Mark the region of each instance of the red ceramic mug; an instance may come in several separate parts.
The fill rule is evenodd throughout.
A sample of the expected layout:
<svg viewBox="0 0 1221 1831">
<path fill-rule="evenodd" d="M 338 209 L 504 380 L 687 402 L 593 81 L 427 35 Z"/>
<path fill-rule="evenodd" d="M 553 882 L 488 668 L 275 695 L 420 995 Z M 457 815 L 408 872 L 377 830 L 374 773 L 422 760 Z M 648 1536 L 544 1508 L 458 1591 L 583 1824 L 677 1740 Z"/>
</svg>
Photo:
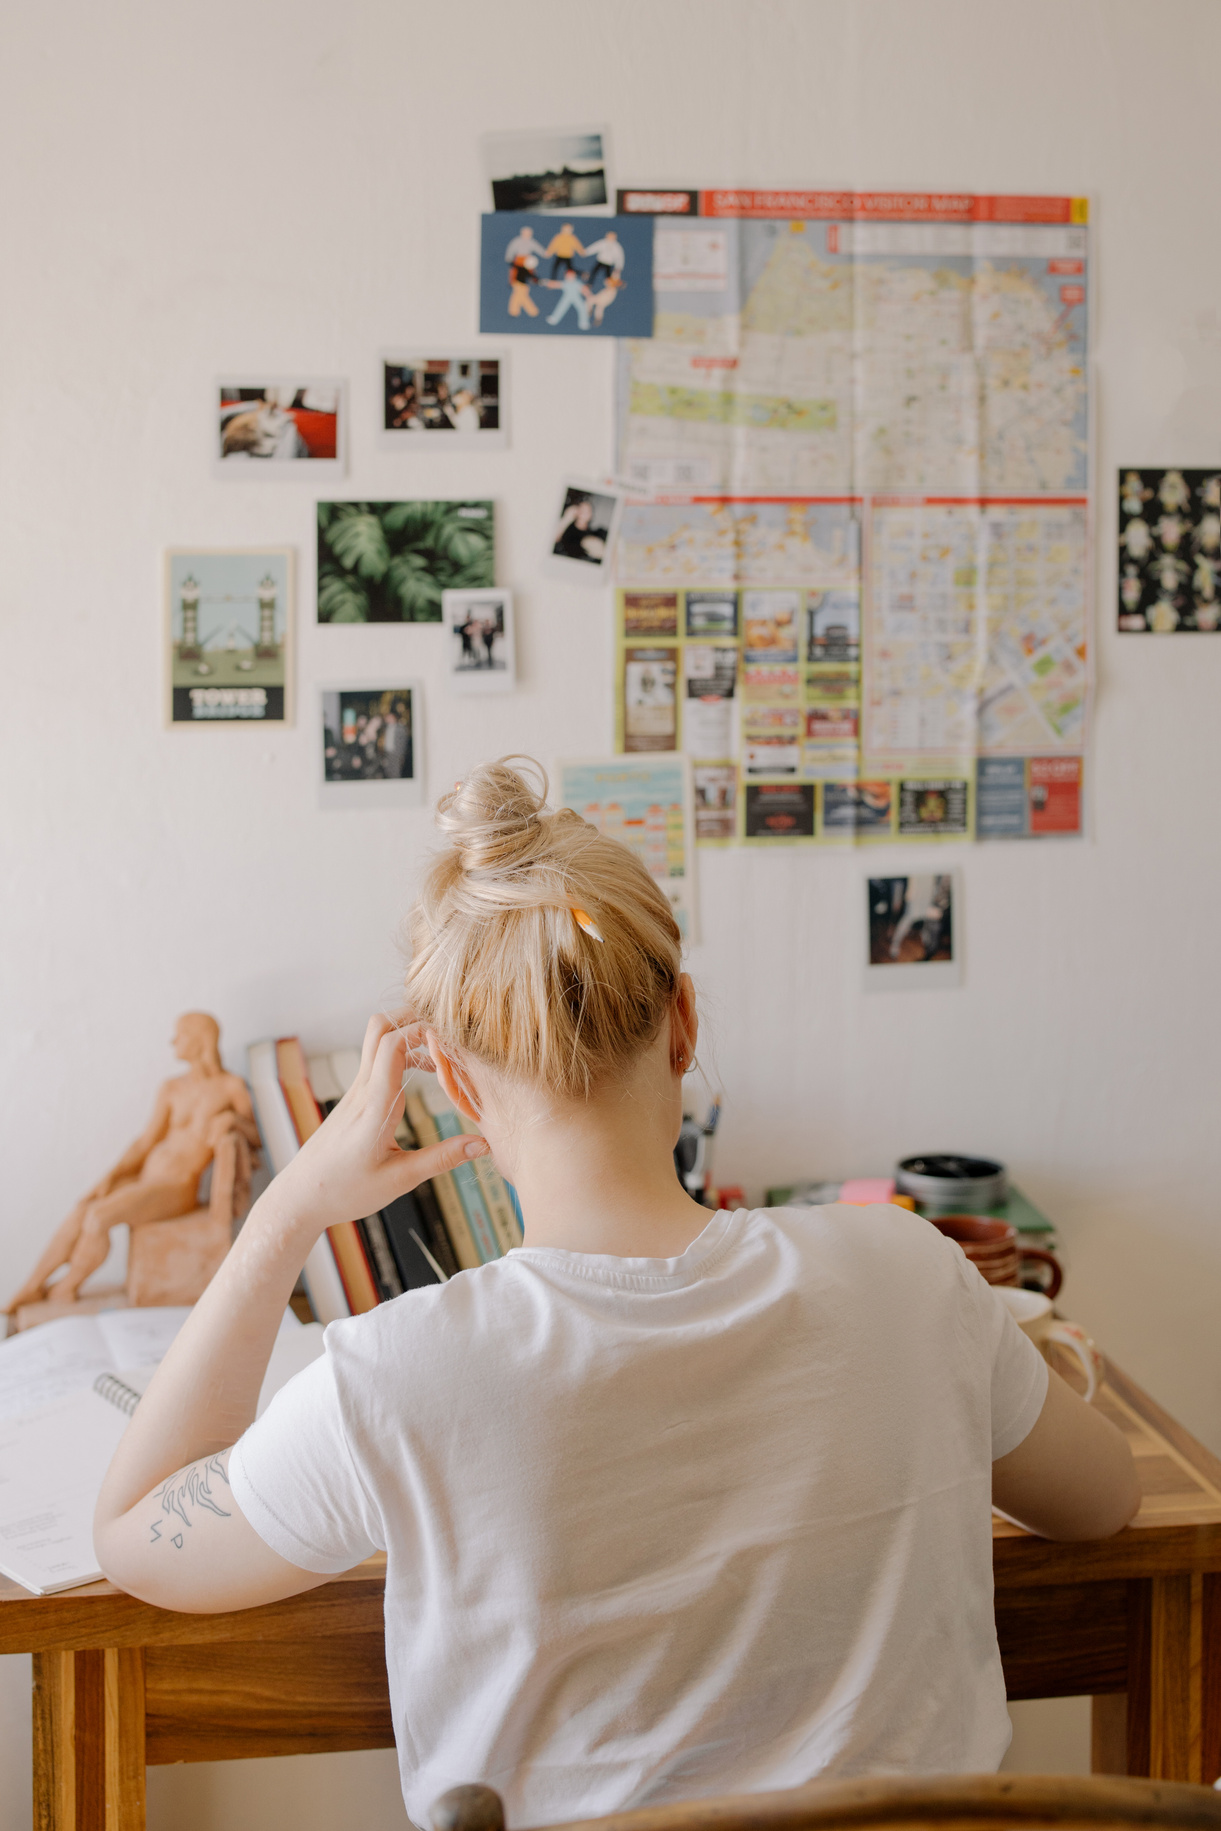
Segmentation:
<svg viewBox="0 0 1221 1831">
<path fill-rule="evenodd" d="M 1027 1263 L 1044 1264 L 1050 1269 L 1043 1293 L 1053 1300 L 1062 1288 L 1063 1270 L 1055 1256 L 1046 1250 L 1019 1244 L 1016 1229 L 1009 1223 L 992 1217 L 963 1215 L 949 1215 L 933 1219 L 931 1224 L 958 1244 L 988 1282 L 1000 1285 L 1018 1285 Z"/>
</svg>

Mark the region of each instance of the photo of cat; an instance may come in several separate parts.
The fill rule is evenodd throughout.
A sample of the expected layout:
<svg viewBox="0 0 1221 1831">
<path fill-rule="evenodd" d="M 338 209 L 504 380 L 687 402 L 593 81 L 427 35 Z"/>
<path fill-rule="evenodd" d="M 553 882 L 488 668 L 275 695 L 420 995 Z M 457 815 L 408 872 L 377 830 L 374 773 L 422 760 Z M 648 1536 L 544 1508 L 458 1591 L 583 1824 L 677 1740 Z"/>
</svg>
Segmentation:
<svg viewBox="0 0 1221 1831">
<path fill-rule="evenodd" d="M 292 378 L 251 382 L 223 380 L 216 385 L 217 445 L 214 454 L 214 471 L 225 477 L 251 478 L 256 475 L 342 475 L 346 428 L 344 424 L 344 383 L 334 380 Z"/>
</svg>

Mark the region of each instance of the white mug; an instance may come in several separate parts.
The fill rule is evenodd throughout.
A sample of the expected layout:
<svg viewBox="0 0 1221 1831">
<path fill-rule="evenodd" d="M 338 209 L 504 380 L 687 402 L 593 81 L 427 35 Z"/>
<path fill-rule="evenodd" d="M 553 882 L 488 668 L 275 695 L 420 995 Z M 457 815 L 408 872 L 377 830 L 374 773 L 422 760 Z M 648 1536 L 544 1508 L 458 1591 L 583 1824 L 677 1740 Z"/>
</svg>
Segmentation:
<svg viewBox="0 0 1221 1831">
<path fill-rule="evenodd" d="M 1088 1403 L 1095 1396 L 1103 1366 L 1102 1356 L 1093 1342 L 1078 1325 L 1054 1318 L 1052 1301 L 1042 1293 L 1014 1287 L 993 1286 L 997 1296 L 1002 1300 L 1017 1324 L 1042 1352 L 1046 1343 L 1055 1342 L 1075 1354 L 1086 1377 L 1086 1390 L 1083 1396 Z"/>
</svg>

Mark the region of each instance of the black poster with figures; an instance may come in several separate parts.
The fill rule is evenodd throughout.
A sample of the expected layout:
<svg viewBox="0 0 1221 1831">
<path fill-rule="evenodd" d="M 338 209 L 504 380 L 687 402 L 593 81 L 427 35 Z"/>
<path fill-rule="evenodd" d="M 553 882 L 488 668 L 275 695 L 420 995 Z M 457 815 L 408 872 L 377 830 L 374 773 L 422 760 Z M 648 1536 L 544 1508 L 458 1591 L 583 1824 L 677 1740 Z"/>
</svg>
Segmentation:
<svg viewBox="0 0 1221 1831">
<path fill-rule="evenodd" d="M 1217 630 L 1221 623 L 1221 469 L 1123 469 L 1119 474 L 1118 630 L 1125 632 L 1169 633 Z"/>
</svg>

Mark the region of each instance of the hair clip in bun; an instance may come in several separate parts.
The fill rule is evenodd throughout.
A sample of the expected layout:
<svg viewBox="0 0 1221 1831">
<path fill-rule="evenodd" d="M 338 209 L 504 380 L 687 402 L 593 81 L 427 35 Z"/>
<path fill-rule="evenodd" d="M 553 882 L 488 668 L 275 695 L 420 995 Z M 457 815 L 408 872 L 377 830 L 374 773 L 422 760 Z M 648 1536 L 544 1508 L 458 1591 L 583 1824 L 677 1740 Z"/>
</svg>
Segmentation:
<svg viewBox="0 0 1221 1831">
<path fill-rule="evenodd" d="M 596 924 L 585 910 L 574 907 L 571 912 L 578 926 L 598 942 L 604 944 L 604 937 Z"/>
</svg>

